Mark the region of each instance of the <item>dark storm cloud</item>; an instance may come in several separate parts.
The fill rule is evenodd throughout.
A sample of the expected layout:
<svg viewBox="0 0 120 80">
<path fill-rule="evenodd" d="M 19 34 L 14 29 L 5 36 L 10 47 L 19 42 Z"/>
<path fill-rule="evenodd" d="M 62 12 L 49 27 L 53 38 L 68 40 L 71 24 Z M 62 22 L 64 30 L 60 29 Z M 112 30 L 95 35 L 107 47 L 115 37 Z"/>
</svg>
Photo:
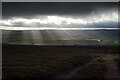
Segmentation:
<svg viewBox="0 0 120 80">
<path fill-rule="evenodd" d="M 118 4 L 117 2 L 88 2 L 90 3 L 86 2 L 87 3 L 79 2 L 33 2 L 35 3 L 31 2 L 3 2 L 2 6 L 3 12 L 2 10 L 3 14 L 3 18 L 7 17 L 20 16 L 26 16 L 24 17 L 28 16 L 43 15 L 86 15 L 92 12 L 97 12 L 101 11 L 99 12 L 106 10 L 104 11 L 109 10 L 111 10 L 117 8 Z"/>
</svg>

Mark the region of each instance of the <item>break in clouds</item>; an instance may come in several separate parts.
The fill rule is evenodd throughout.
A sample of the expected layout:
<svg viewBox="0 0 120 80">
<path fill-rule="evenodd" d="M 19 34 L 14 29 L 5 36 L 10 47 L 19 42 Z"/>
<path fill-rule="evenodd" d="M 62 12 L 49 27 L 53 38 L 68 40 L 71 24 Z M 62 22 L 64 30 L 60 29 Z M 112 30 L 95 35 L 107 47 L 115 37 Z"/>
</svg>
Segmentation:
<svg viewBox="0 0 120 80">
<path fill-rule="evenodd" d="M 89 15 L 85 17 L 79 17 L 79 16 L 76 18 L 73 17 L 75 16 L 45 16 L 47 15 L 41 16 L 43 15 L 32 17 L 34 18 L 28 18 L 18 17 L 14 17 L 9 19 L 5 19 L 1 21 L 0 22 L 2 25 L 8 27 L 6 26 L 19 27 L 79 27 L 77 28 L 84 27 L 89 27 L 87 28 L 92 27 L 96 28 L 99 27 L 119 27 L 117 26 L 118 24 L 118 12 L 113 11 L 113 12 L 106 13 L 102 13 Z"/>
</svg>

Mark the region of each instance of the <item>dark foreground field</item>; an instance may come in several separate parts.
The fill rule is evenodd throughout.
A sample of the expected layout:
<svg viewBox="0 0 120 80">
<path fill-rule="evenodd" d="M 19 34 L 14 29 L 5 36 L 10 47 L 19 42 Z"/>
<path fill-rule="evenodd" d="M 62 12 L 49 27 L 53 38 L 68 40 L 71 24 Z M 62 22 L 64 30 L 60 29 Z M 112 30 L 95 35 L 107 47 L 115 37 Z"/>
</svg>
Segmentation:
<svg viewBox="0 0 120 80">
<path fill-rule="evenodd" d="M 71 78 L 105 78 L 105 74 L 107 74 L 107 70 L 106 65 L 110 60 L 119 53 L 119 47 L 117 46 L 41 46 L 23 45 L 9 45 L 3 44 L 3 52 L 2 50 L 3 56 L 3 67 L 2 78 L 3 80 L 7 80 L 11 79 L 11 80 L 15 79 L 19 80 L 28 79 L 35 79 L 46 78 L 51 79 L 55 77 L 60 76 L 57 78 L 64 78 L 64 74 L 65 74 L 69 73 L 68 75 Z M 92 64 L 88 64 L 88 63 L 93 60 Z M 110 56 L 108 56 L 108 55 L 112 55 L 112 57 Z M 105 61 L 103 60 L 102 62 L 102 59 L 105 59 Z M 77 71 L 75 73 L 75 70 L 79 70 Z M 111 59 L 109 59 L 110 57 Z M 68 72 L 72 72 L 70 73 Z M 106 56 L 107 54 L 107 57 Z M 89 65 L 86 65 L 87 64 Z"/>
</svg>

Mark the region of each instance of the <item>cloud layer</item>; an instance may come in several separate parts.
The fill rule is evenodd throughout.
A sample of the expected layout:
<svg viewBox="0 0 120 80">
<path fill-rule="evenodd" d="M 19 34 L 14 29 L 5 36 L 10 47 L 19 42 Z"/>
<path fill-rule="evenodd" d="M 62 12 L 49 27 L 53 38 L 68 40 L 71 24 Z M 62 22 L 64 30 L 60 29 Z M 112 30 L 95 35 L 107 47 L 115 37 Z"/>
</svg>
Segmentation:
<svg viewBox="0 0 120 80">
<path fill-rule="evenodd" d="M 70 28 L 68 27 L 77 28 L 86 28 L 84 27 L 91 28 L 103 28 L 108 27 L 113 28 L 117 27 L 116 28 L 118 27 L 118 11 L 112 11 L 110 12 L 105 12 L 97 14 L 92 15 L 94 14 L 92 14 L 84 17 L 78 16 L 77 17 L 73 16 L 53 16 L 55 15 L 49 16 L 49 15 L 47 16 L 39 15 L 32 17 L 27 18 L 19 17 L 15 17 L 8 19 L 2 19 L 4 20 L 0 21 L 0 24 L 2 24 L 2 26 L 8 27 L 6 26 L 13 27 L 40 27 L 38 28 L 43 27 L 55 27 L 59 28 L 57 27 Z"/>
</svg>

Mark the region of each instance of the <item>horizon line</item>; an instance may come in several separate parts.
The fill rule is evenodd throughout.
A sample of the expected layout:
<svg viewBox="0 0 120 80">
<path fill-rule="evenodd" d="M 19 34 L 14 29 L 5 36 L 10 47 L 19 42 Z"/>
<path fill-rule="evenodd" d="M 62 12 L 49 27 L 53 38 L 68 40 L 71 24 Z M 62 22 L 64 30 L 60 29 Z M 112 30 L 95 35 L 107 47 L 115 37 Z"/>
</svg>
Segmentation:
<svg viewBox="0 0 120 80">
<path fill-rule="evenodd" d="M 120 30 L 120 28 L 61 28 L 59 27 L 60 28 L 54 27 L 50 28 L 52 27 L 10 27 L 0 26 L 0 30 Z"/>
</svg>

